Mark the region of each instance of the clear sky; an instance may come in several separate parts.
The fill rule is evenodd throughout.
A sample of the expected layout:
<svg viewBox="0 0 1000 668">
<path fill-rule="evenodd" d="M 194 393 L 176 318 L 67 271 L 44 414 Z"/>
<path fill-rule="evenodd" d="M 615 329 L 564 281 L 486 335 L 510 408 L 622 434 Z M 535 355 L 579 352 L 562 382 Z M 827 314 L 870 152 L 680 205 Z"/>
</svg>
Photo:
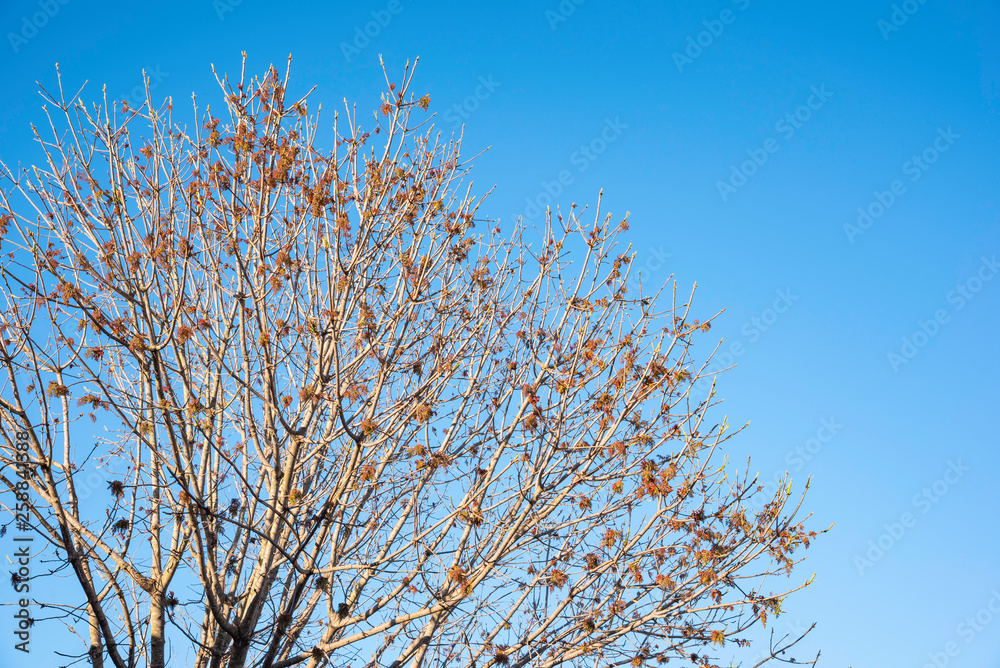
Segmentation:
<svg viewBox="0 0 1000 668">
<path fill-rule="evenodd" d="M 1000 300 L 1000 116 L 1000 7 L 995 0 L 846 0 L 818 3 L 730 0 L 630 3 L 577 0 L 493 3 L 366 0 L 351 3 L 185 0 L 165 1 L 5 0 L 0 6 L 0 157 L 9 164 L 39 161 L 28 127 L 42 119 L 35 81 L 52 86 L 56 61 L 72 89 L 87 79 L 93 100 L 105 83 L 115 99 L 129 98 L 144 69 L 154 77 L 154 97 L 174 96 L 176 118 L 194 90 L 204 102 L 219 100 L 210 65 L 237 73 L 243 49 L 255 74 L 293 55 L 293 91 L 316 83 L 315 97 L 330 112 L 345 98 L 370 111 L 383 84 L 378 57 L 394 72 L 419 55 L 415 92 L 430 93 L 438 127 L 449 133 L 465 123 L 465 155 L 487 149 L 472 173 L 479 193 L 497 185 L 484 210 L 505 224 L 546 204 L 593 203 L 603 187 L 605 208 L 630 215 L 633 246 L 646 281 L 699 285 L 695 309 L 703 319 L 725 308 L 712 330 L 737 366 L 719 379 L 730 423 L 750 423 L 728 452 L 739 463 L 749 454 L 765 480 L 789 469 L 798 487 L 813 476 L 808 502 L 817 529 L 837 523 L 810 551 L 797 576 L 819 575 L 811 588 L 790 600 L 777 628 L 819 622 L 810 646 L 823 649 L 822 666 L 1000 666 L 1000 525 L 996 492 Z M 0 665 L 51 665 L 14 654 L 7 612 L 0 622 Z M 13 553 L 9 534 L 0 551 Z"/>
</svg>

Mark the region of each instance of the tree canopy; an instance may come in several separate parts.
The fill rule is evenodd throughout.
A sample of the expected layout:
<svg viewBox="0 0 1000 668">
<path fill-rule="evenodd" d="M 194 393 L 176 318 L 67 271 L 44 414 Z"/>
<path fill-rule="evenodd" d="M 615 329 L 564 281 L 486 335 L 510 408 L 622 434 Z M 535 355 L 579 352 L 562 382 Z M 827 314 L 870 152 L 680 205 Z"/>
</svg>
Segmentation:
<svg viewBox="0 0 1000 668">
<path fill-rule="evenodd" d="M 442 137 L 430 123 L 430 98 L 413 93 L 412 68 L 387 86 L 375 116 L 365 121 L 350 108 L 333 116 L 336 139 L 320 147 L 321 123 L 307 96 L 291 97 L 288 70 L 238 78 L 218 77 L 224 100 L 217 110 L 193 104 L 194 127 L 179 124 L 172 101 L 131 106 L 106 99 L 88 107 L 78 95 L 46 94 L 51 129 L 34 131 L 45 160 L 27 170 L 6 167 L 0 197 L 3 273 L 0 481 L 6 508 L 26 499 L 31 527 L 72 576 L 73 586 L 46 603 L 45 633 L 83 621 L 88 633 L 80 654 L 96 666 L 208 667 L 653 665 L 674 659 L 700 666 L 724 665 L 802 584 L 773 585 L 794 567 L 812 537 L 786 484 L 763 505 L 747 502 L 761 488 L 719 455 L 736 431 L 711 421 L 715 390 L 700 398 L 692 387 L 706 372 L 691 346 L 711 325 L 693 318 L 690 294 L 673 284 L 651 294 L 636 291 L 626 220 L 600 210 L 551 213 L 537 229 L 513 220 L 505 232 L 473 196 L 458 139 Z M 99 469 L 107 489 L 81 499 L 81 472 Z M 799 640 L 790 637 L 765 649 L 770 660 Z"/>
</svg>

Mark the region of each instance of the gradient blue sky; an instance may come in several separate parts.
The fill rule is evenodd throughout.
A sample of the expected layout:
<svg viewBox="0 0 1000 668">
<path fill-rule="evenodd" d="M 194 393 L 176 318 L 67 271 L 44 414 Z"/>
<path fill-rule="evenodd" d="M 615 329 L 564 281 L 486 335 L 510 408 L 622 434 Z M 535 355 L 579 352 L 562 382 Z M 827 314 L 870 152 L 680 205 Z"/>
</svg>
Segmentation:
<svg viewBox="0 0 1000 668">
<path fill-rule="evenodd" d="M 5 0 L 0 8 L 0 157 L 9 164 L 39 161 L 28 127 L 42 119 L 35 81 L 52 86 L 57 61 L 70 88 L 87 79 L 92 100 L 105 83 L 116 100 L 129 96 L 145 68 L 158 79 L 153 97 L 174 96 L 176 118 L 194 90 L 205 103 L 218 100 L 211 68 L 238 71 L 243 49 L 254 73 L 294 55 L 293 90 L 316 84 L 315 98 L 330 112 L 345 98 L 371 110 L 383 83 L 378 56 L 396 73 L 409 58 L 421 57 L 414 90 L 430 94 L 439 127 L 449 133 L 465 122 L 465 155 L 488 149 L 472 172 L 478 192 L 497 186 L 483 211 L 508 223 L 547 190 L 561 190 L 553 204 L 593 203 L 603 187 L 605 209 L 631 214 L 631 239 L 646 281 L 663 282 L 673 273 L 684 289 L 698 281 L 696 310 L 703 319 L 725 308 L 712 331 L 739 365 L 719 379 L 729 422 L 751 424 L 731 445 L 736 463 L 753 454 L 753 467 L 768 479 L 789 469 L 797 486 L 814 479 L 807 502 L 816 528 L 837 525 L 813 547 L 798 576 L 819 575 L 811 588 L 790 600 L 778 627 L 819 622 L 809 645 L 824 650 L 820 666 L 925 666 L 1000 665 L 1000 603 L 1000 527 L 995 478 L 1000 460 L 996 433 L 1000 280 L 991 264 L 1000 252 L 1000 117 L 1000 4 L 986 1 L 909 0 L 894 18 L 892 1 L 798 3 L 755 0 L 627 4 L 582 0 L 490 3 L 367 0 L 351 3 L 184 0 L 165 2 L 52 0 L 48 18 L 37 0 Z M 30 662 L 11 651 L 10 620 L 1 613 L 0 665 L 52 665 L 37 641 Z M 878 215 L 860 235 L 851 231 L 861 206 Z M 374 13 L 387 25 L 370 24 L 368 43 L 354 39 Z M 887 549 L 869 563 L 858 562 L 879 539 Z M 732 182 L 734 168 L 754 173 Z M 0 551 L 13 552 L 9 534 Z"/>
</svg>

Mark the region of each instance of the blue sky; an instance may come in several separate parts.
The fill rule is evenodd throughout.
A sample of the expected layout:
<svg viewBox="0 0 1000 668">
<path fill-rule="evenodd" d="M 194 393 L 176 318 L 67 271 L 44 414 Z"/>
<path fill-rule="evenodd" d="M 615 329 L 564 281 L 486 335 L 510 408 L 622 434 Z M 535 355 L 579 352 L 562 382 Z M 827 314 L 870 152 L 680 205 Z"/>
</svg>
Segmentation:
<svg viewBox="0 0 1000 668">
<path fill-rule="evenodd" d="M 88 80 L 92 100 L 105 83 L 114 99 L 128 98 L 145 68 L 154 77 L 154 97 L 174 96 L 176 118 L 194 90 L 204 102 L 218 99 L 211 67 L 237 72 L 244 49 L 253 73 L 294 56 L 293 81 L 331 111 L 345 99 L 372 110 L 383 82 L 378 57 L 397 73 L 408 59 L 420 58 L 414 90 L 430 94 L 438 126 L 449 133 L 465 124 L 465 156 L 485 150 L 471 173 L 479 192 L 497 186 L 482 210 L 506 223 L 540 205 L 593 204 L 603 187 L 605 209 L 630 214 L 632 243 L 645 281 L 699 285 L 695 309 L 703 319 L 723 310 L 711 332 L 738 365 L 719 379 L 730 423 L 750 423 L 728 452 L 737 463 L 752 455 L 754 468 L 767 480 L 789 469 L 799 487 L 812 475 L 808 505 L 817 528 L 837 525 L 812 548 L 798 575 L 818 574 L 814 585 L 791 600 L 779 625 L 819 622 L 810 646 L 823 649 L 823 666 L 980 666 L 1000 663 L 1000 592 L 1000 534 L 993 478 L 1000 462 L 995 425 L 1000 361 L 996 344 L 1000 313 L 1000 171 L 997 130 L 1000 107 L 1000 6 L 997 2 L 930 0 L 805 3 L 721 0 L 623 4 L 588 0 L 488 3 L 367 0 L 351 3 L 184 0 L 158 3 L 6 0 L 0 8 L 0 157 L 9 164 L 39 161 L 28 127 L 42 119 L 35 81 L 51 87 L 57 61 L 69 88 Z M 0 664 L 36 665 L 12 654 L 8 631 L 1 633 Z M 0 551 L 13 553 L 9 535 Z"/>
</svg>

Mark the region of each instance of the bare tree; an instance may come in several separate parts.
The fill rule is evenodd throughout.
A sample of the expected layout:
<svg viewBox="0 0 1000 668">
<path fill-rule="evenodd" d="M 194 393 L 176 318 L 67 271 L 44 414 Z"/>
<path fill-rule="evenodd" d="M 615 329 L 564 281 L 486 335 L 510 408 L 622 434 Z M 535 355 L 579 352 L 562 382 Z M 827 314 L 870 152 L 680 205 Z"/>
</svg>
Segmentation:
<svg viewBox="0 0 1000 668">
<path fill-rule="evenodd" d="M 350 108 L 335 117 L 332 151 L 317 147 L 318 115 L 287 95 L 288 72 L 246 77 L 221 79 L 223 114 L 194 104 L 194 129 L 174 123 L 171 103 L 134 107 L 106 100 L 88 107 L 75 95 L 45 93 L 51 130 L 34 132 L 45 161 L 29 170 L 6 168 L 0 203 L 4 236 L 0 479 L 7 509 L 30 497 L 30 524 L 72 573 L 80 588 L 46 603 L 59 620 L 89 625 L 87 659 L 94 666 L 341 666 L 467 666 L 641 665 L 678 658 L 703 667 L 725 662 L 800 584 L 769 588 L 798 562 L 793 552 L 811 541 L 785 485 L 756 513 L 746 501 L 761 488 L 714 457 L 733 432 L 708 420 L 715 392 L 699 400 L 692 385 L 707 372 L 692 360 L 692 341 L 710 325 L 690 318 L 690 299 L 672 290 L 632 295 L 631 252 L 618 241 L 628 224 L 605 213 L 553 215 L 537 230 L 518 221 L 504 237 L 471 194 L 457 140 L 441 140 L 424 116 L 430 99 L 411 94 L 412 68 L 388 86 L 369 131 Z M 99 496 L 81 500 L 79 472 L 99 465 L 109 479 Z M 767 650 L 779 659 L 794 637 Z"/>
</svg>

